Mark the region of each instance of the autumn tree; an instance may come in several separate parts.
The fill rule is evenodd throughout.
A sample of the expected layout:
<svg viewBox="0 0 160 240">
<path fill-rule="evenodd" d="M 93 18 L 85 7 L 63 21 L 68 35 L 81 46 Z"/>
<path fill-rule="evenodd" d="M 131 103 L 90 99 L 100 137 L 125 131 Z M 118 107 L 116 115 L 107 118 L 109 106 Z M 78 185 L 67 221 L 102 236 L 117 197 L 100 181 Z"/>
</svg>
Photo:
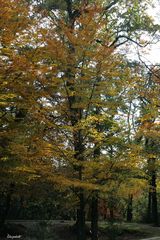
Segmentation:
<svg viewBox="0 0 160 240">
<path fill-rule="evenodd" d="M 36 54 L 34 65 L 35 72 L 37 75 L 36 80 L 33 80 L 33 89 L 37 90 L 37 98 L 35 102 L 36 110 L 34 113 L 37 120 L 43 122 L 45 127 L 45 133 L 44 138 L 50 145 L 53 155 L 53 163 L 57 169 L 57 175 L 55 180 L 72 187 L 79 199 L 79 208 L 77 213 L 78 239 L 85 239 L 85 215 L 86 189 L 95 190 L 99 187 L 99 178 L 106 180 L 109 173 L 104 171 L 109 164 L 107 154 L 102 154 L 103 146 L 106 145 L 107 153 L 112 150 L 116 152 L 116 147 L 110 147 L 117 144 L 117 137 L 120 127 L 115 117 L 118 112 L 118 108 L 123 104 L 122 91 L 129 86 L 130 77 L 129 70 L 126 66 L 122 57 L 114 53 L 115 45 L 113 44 L 112 29 L 106 31 L 108 26 L 104 14 L 104 6 L 92 3 L 87 5 L 83 2 L 79 6 L 79 10 L 76 11 L 76 2 L 66 1 L 65 6 L 65 10 L 57 7 L 58 15 L 53 11 L 49 12 L 40 5 L 35 7 L 36 11 L 41 12 L 39 23 L 49 17 L 49 22 L 46 22 L 46 26 L 39 24 L 38 28 L 39 33 L 38 40 L 41 44 Z M 101 131 L 97 128 L 98 124 L 107 126 L 105 130 Z"/>
<path fill-rule="evenodd" d="M 0 178 L 1 188 L 0 192 L 1 198 L 1 202 L 3 202 L 3 210 L 1 213 L 1 227 L 3 227 L 6 218 L 7 218 L 11 205 L 12 198 L 21 195 L 26 184 L 30 185 L 30 181 L 41 175 L 43 164 L 43 171 L 46 165 L 42 163 L 41 167 L 34 162 L 35 158 L 36 147 L 37 139 L 35 139 L 35 132 L 42 132 L 42 126 L 36 127 L 35 122 L 31 122 L 31 114 L 29 113 L 31 104 L 27 100 L 27 96 L 22 93 L 22 91 L 28 91 L 29 87 L 24 89 L 23 81 L 27 81 L 28 76 L 31 80 L 32 73 L 28 74 L 31 57 L 29 56 L 31 53 L 27 47 L 28 37 L 32 30 L 34 24 L 31 20 L 29 12 L 30 12 L 30 6 L 24 1 L 0 1 L 1 7 L 0 15 L 1 19 L 0 28 L 1 26 L 0 39 L 0 77 L 1 81 L 0 110 L 0 120 L 1 124 L 0 141 L 0 151 L 1 149 L 0 158 L 1 173 Z M 43 150 L 48 154 L 47 146 L 45 145 Z M 41 159 L 36 154 L 36 160 Z M 49 168 L 53 170 L 51 163 Z"/>
<path fill-rule="evenodd" d="M 1 141 L 1 158 L 0 162 L 1 166 L 1 194 L 5 196 L 6 193 L 6 205 L 4 208 L 4 212 L 0 214 L 2 215 L 1 222 L 2 226 L 6 217 L 7 217 L 8 211 L 10 206 L 11 198 L 14 192 L 14 187 L 15 185 L 12 180 L 13 175 L 12 170 L 9 174 L 9 168 L 13 169 L 15 164 L 13 161 L 9 147 L 9 142 L 12 137 L 10 135 L 14 120 L 14 113 L 16 116 L 15 106 L 13 106 L 13 100 L 16 96 L 12 91 L 8 91 L 7 85 L 8 83 L 7 69 L 10 65 L 10 56 L 13 56 L 14 52 L 12 44 L 18 34 L 19 34 L 27 27 L 28 23 L 28 11 L 23 9 L 24 5 L 18 1 L 15 1 L 15 6 L 11 9 L 12 0 L 7 2 L 2 0 L 0 3 L 1 5 L 1 21 L 0 25 L 1 29 L 0 38 L 0 46 L 1 44 L 0 53 L 0 59 L 1 65 L 0 69 L 1 83 L 1 92 L 0 101 L 1 111 L 0 109 L 1 132 L 0 136 L 1 138 L 0 143 Z"/>
<path fill-rule="evenodd" d="M 14 157 L 29 164 L 29 168 L 18 167 L 24 177 L 24 172 L 31 171 L 35 177 L 42 176 L 62 186 L 70 187 L 78 199 L 77 214 L 78 240 L 86 239 L 85 232 L 85 207 L 89 192 L 93 193 L 92 197 L 93 210 L 97 205 L 97 193 L 104 190 L 107 184 L 117 180 L 117 176 L 121 177 L 128 173 L 131 167 L 136 166 L 135 156 L 128 160 L 127 156 L 133 156 L 131 146 L 126 144 L 125 124 L 117 118 L 123 107 L 127 106 L 123 94 L 139 79 L 135 76 L 131 77 L 131 72 L 124 58 L 114 50 L 128 40 L 140 44 L 140 35 L 137 42 L 137 35 L 141 30 L 145 30 L 146 22 L 150 30 L 154 27 L 150 18 L 145 15 L 145 0 L 143 4 L 133 1 L 129 4 L 124 1 L 111 1 L 106 6 L 105 2 L 61 0 L 60 4 L 53 1 L 33 2 L 25 16 L 21 11 L 16 12 L 16 16 L 22 15 L 23 19 L 27 19 L 27 23 L 17 26 L 21 31 L 16 34 L 9 23 L 7 27 L 14 33 L 8 45 L 2 44 L 1 60 L 4 66 L 1 70 L 3 82 L 3 90 L 6 94 L 4 111 L 10 114 L 13 125 L 5 124 L 4 117 L 7 113 L 2 113 L 3 121 L 3 131 L 5 136 L 9 133 L 12 141 L 6 146 Z M 144 20 L 143 24 L 136 10 L 141 12 Z M 27 1 L 22 5 L 17 1 L 18 6 L 30 6 Z M 93 240 L 97 239 L 97 230 L 92 235 Z M 96 220 L 92 228 L 97 229 L 97 215 Z M 28 20 L 31 24 L 28 29 Z M 6 26 L 3 31 L 6 32 Z M 8 5 L 7 9 L 11 10 Z"/>
<path fill-rule="evenodd" d="M 156 67 L 152 69 L 150 69 L 150 73 L 146 74 L 145 83 L 145 91 L 142 89 L 140 97 L 141 103 L 141 108 L 140 125 L 137 136 L 143 145 L 144 150 L 143 154 L 147 161 L 146 172 L 148 180 L 149 189 L 148 198 L 148 202 L 147 219 L 156 225 L 158 225 L 158 214 L 157 191 L 157 177 L 159 162 L 159 153 L 158 146 L 159 146 L 158 142 L 159 136 L 158 138 L 159 132 L 159 93 L 158 95 L 159 87 L 159 71 Z"/>
</svg>

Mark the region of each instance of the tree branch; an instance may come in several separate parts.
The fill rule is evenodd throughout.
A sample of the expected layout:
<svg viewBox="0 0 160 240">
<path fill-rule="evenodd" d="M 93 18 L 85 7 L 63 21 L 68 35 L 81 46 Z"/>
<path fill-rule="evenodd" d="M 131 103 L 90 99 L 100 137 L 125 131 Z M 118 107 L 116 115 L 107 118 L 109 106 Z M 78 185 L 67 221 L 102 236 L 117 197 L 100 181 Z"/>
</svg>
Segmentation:
<svg viewBox="0 0 160 240">
<path fill-rule="evenodd" d="M 117 36 L 113 42 L 109 45 L 109 47 L 113 47 L 116 48 L 128 41 L 132 42 L 133 43 L 134 43 L 140 47 L 145 47 L 150 43 L 148 42 L 144 45 L 140 44 L 140 43 L 133 39 L 128 36 L 124 35 L 120 35 L 118 36 Z M 120 39 L 125 39 L 123 42 L 116 44 Z"/>
</svg>

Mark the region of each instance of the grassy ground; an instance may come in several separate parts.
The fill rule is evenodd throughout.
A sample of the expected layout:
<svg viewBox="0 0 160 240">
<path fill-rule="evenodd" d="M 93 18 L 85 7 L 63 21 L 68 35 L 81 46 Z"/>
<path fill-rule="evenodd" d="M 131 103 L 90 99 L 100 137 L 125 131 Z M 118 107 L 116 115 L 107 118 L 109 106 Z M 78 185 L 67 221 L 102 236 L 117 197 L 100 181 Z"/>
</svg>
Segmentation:
<svg viewBox="0 0 160 240">
<path fill-rule="evenodd" d="M 7 223 L 5 236 L 1 234 L 0 240 L 8 239 L 7 236 L 22 236 L 18 239 L 25 240 L 76 240 L 76 232 L 73 226 L 74 223 L 70 221 L 15 221 L 11 221 Z M 138 240 L 147 238 L 160 236 L 160 228 L 144 224 L 132 223 L 124 223 L 110 224 L 103 222 L 99 222 L 99 240 Z M 87 222 L 86 232 L 87 230 L 87 238 L 90 239 L 89 224 Z"/>
</svg>

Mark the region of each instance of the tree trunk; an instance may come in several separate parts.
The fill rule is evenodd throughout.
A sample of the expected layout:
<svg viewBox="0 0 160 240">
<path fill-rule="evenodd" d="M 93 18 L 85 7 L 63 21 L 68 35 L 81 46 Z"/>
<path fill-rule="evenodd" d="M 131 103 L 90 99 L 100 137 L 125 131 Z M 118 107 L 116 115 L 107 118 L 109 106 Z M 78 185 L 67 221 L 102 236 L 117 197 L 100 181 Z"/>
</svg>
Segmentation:
<svg viewBox="0 0 160 240">
<path fill-rule="evenodd" d="M 159 223 L 158 218 L 158 213 L 157 202 L 157 198 L 156 183 L 156 173 L 154 169 L 152 172 L 152 220 L 155 226 L 158 226 Z"/>
<path fill-rule="evenodd" d="M 150 191 L 152 191 L 151 187 L 149 187 L 148 200 L 147 216 L 147 217 L 146 221 L 147 219 L 147 223 L 151 223 L 152 221 L 152 192 Z"/>
<path fill-rule="evenodd" d="M 128 199 L 127 214 L 127 221 L 130 222 L 131 222 L 133 217 L 133 212 L 132 214 L 133 210 L 133 195 L 131 194 L 130 193 Z"/>
<path fill-rule="evenodd" d="M 80 202 L 79 209 L 77 211 L 77 228 L 78 226 L 77 233 L 77 240 L 85 240 L 86 238 L 85 220 L 85 209 L 84 194 L 82 189 L 79 195 L 79 204 Z"/>
<path fill-rule="evenodd" d="M 150 158 L 148 161 L 148 170 L 150 179 L 149 182 L 149 189 L 148 206 L 148 218 L 147 220 L 152 223 L 156 226 L 160 225 L 159 224 L 158 213 L 157 198 L 156 181 L 156 165 L 155 167 L 156 159 L 154 158 Z"/>
<path fill-rule="evenodd" d="M 93 194 L 91 202 L 92 213 L 91 214 L 91 239 L 94 240 L 98 240 L 98 191 L 93 191 Z M 97 158 L 99 157 L 101 152 L 100 151 L 100 147 L 98 143 L 95 143 L 94 156 L 94 161 L 97 161 L 96 157 Z M 99 123 L 96 124 L 96 129 L 99 131 L 101 131 L 101 127 Z M 96 114 L 98 115 L 100 112 L 100 110 L 97 106 L 96 108 Z M 94 173 L 95 175 L 96 177 L 96 172 Z"/>
<path fill-rule="evenodd" d="M 91 210 L 92 208 L 91 215 L 91 239 L 94 240 L 98 240 L 98 193 L 99 192 L 95 191 L 94 190 L 91 202 Z"/>
</svg>

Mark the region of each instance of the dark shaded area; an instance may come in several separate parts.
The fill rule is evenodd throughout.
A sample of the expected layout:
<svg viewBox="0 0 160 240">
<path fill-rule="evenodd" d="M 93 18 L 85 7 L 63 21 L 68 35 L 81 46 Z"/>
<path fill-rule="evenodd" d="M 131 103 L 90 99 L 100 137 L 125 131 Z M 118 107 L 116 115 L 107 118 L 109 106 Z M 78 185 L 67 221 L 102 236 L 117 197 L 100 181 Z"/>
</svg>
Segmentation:
<svg viewBox="0 0 160 240">
<path fill-rule="evenodd" d="M 25 237 L 27 232 L 27 228 L 24 225 L 20 224 L 9 223 L 5 223 L 1 229 L 0 233 L 0 237 L 5 237 L 5 239 L 8 235 L 15 236 L 15 235 L 18 236 L 20 235 Z"/>
<path fill-rule="evenodd" d="M 78 230 L 77 225 L 72 222 L 56 221 L 22 221 L 22 223 L 9 223 L 5 225 L 5 228 L 3 234 L 2 231 L 0 237 L 2 237 L 2 239 L 8 235 L 14 236 L 16 235 L 19 236 L 20 234 L 22 239 L 31 239 L 33 238 L 38 240 L 41 239 L 49 240 L 47 239 L 65 240 L 67 239 L 74 240 L 77 238 L 77 234 Z M 147 232 L 144 231 L 139 229 L 135 229 L 133 224 L 133 229 L 129 228 L 125 225 L 111 224 L 110 223 L 106 225 L 105 226 L 100 224 L 98 233 L 99 235 L 98 239 L 103 240 L 133 240 L 146 237 L 149 236 Z M 91 235 L 89 223 L 85 226 L 85 234 L 87 239 L 91 239 Z M 141 228 L 141 226 L 138 227 Z"/>
</svg>

